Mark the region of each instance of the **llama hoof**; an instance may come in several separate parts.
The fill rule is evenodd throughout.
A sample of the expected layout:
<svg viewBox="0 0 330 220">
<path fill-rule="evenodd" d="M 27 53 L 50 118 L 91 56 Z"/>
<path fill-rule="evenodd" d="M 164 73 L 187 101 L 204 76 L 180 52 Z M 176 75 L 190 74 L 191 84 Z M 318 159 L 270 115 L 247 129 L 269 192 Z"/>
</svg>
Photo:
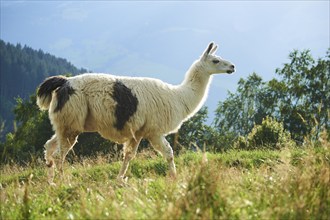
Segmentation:
<svg viewBox="0 0 330 220">
<path fill-rule="evenodd" d="M 169 179 L 171 181 L 175 181 L 177 179 L 177 175 L 176 171 L 172 172 L 170 171 L 167 175 L 167 179 Z"/>
<path fill-rule="evenodd" d="M 50 181 L 52 182 L 48 182 L 50 186 L 55 187 L 57 186 L 54 182 Z"/>
<path fill-rule="evenodd" d="M 53 161 L 48 161 L 50 162 L 46 162 L 46 166 L 49 168 L 51 168 L 53 165 Z"/>
<path fill-rule="evenodd" d="M 117 177 L 117 184 L 122 187 L 128 186 L 128 182 L 127 184 L 128 180 L 128 177 Z"/>
<path fill-rule="evenodd" d="M 170 180 L 174 181 L 178 178 L 177 177 L 174 173 L 174 175 L 170 174 L 169 176 Z"/>
</svg>

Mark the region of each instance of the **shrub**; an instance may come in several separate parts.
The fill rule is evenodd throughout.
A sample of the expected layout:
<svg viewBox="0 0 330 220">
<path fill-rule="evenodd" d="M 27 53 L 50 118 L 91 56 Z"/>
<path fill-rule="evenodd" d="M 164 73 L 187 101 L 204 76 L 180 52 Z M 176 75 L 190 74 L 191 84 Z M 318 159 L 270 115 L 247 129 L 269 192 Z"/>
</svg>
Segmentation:
<svg viewBox="0 0 330 220">
<path fill-rule="evenodd" d="M 292 140 L 289 132 L 285 130 L 282 123 L 278 122 L 272 118 L 267 116 L 267 117 L 263 119 L 262 123 L 259 125 L 255 125 L 250 133 L 245 137 L 239 136 L 237 140 L 234 144 L 234 147 L 238 149 L 245 149 L 249 150 L 261 148 L 279 149 L 285 146 L 292 145 L 294 144 L 293 140 Z"/>
</svg>

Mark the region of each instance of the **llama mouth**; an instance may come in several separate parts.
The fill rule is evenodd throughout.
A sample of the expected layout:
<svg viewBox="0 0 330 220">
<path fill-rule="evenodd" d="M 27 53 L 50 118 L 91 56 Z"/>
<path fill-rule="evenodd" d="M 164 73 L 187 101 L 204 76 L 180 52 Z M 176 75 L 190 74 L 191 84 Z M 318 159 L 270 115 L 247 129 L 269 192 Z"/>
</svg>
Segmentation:
<svg viewBox="0 0 330 220">
<path fill-rule="evenodd" d="M 235 70 L 227 70 L 227 74 L 231 74 L 235 72 Z"/>
</svg>

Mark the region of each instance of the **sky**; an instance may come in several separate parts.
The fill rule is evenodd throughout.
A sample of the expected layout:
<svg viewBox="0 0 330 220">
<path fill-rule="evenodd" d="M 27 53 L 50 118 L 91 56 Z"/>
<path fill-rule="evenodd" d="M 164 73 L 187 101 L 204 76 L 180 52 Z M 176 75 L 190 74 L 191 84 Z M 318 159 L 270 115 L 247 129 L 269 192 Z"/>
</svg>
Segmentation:
<svg viewBox="0 0 330 220">
<path fill-rule="evenodd" d="M 6 42 L 24 45 L 47 52 L 56 56 L 64 58 L 79 68 L 85 68 L 91 71 L 130 76 L 143 76 L 157 78 L 169 83 L 178 84 L 183 80 L 185 73 L 193 62 L 198 59 L 211 41 L 219 45 L 217 55 L 234 63 L 237 69 L 236 73 L 231 75 L 215 75 L 213 79 L 206 104 L 209 108 L 210 121 L 219 102 L 225 100 L 228 91 L 235 92 L 238 80 L 256 72 L 266 81 L 276 77 L 275 69 L 280 68 L 287 62 L 289 53 L 295 49 L 299 50 L 310 49 L 314 59 L 324 57 L 330 45 L 329 26 L 330 1 L 172 1 L 12 1 L 1 0 L 0 27 L 0 38 Z"/>
</svg>

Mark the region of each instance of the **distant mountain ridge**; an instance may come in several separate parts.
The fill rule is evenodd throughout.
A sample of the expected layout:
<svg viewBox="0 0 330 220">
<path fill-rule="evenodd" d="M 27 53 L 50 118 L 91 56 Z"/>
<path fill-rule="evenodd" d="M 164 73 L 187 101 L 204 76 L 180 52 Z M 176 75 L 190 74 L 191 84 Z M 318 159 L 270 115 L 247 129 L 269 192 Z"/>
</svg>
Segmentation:
<svg viewBox="0 0 330 220">
<path fill-rule="evenodd" d="M 87 70 L 83 68 L 79 69 L 65 59 L 56 57 L 48 53 L 43 52 L 41 49 L 35 50 L 27 46 L 21 46 L 21 44 L 14 45 L 10 43 L 7 43 L 0 39 L 0 126 L 5 122 L 5 131 L 10 131 L 13 127 L 13 122 L 14 118 L 13 109 L 15 105 L 15 98 L 20 97 L 23 99 L 27 99 L 31 94 L 35 93 L 37 86 L 47 77 L 62 74 L 69 74 L 76 75 L 80 73 L 87 72 Z"/>
</svg>

